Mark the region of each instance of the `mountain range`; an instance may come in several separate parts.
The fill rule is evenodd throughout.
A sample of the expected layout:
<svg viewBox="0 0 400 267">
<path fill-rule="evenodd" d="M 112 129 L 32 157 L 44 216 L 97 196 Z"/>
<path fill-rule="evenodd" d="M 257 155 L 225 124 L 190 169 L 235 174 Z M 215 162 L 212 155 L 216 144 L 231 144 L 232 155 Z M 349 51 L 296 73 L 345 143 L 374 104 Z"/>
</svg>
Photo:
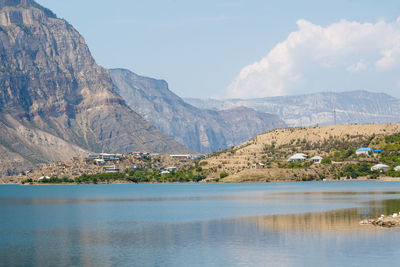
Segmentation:
<svg viewBox="0 0 400 267">
<path fill-rule="evenodd" d="M 286 125 L 278 116 L 262 112 L 258 112 L 253 109 L 240 106 L 225 110 L 219 111 L 197 108 L 187 103 L 181 98 L 169 90 L 167 82 L 163 80 L 158 80 L 146 77 L 140 76 L 128 70 L 120 69 L 114 69 L 109 71 L 118 93 L 124 98 L 129 106 L 154 125 L 162 132 L 173 138 L 191 149 L 203 153 L 208 153 L 236 145 L 246 141 L 260 134 L 276 128 L 285 128 Z"/>
<path fill-rule="evenodd" d="M 255 109 L 260 112 L 265 112 L 277 115 L 291 127 L 322 125 L 345 124 L 386 123 L 396 123 L 400 122 L 400 100 L 387 94 L 381 93 L 374 93 L 366 91 L 335 92 L 326 92 L 302 95 L 275 97 L 252 99 L 225 99 L 227 100 L 186 98 L 185 101 L 199 108 L 204 108 L 218 110 L 223 110 L 241 106 Z"/>
</svg>

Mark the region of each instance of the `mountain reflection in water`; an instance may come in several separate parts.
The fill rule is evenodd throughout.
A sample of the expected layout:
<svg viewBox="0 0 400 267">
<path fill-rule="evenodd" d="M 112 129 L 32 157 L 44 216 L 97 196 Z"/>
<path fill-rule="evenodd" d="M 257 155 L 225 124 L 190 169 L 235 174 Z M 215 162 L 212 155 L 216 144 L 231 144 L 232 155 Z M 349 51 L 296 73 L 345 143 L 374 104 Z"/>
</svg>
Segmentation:
<svg viewBox="0 0 400 267">
<path fill-rule="evenodd" d="M 0 193 L 0 210 L 2 217 L 0 224 L 0 266 L 241 266 L 384 266 L 400 261 L 400 249 L 398 245 L 400 230 L 358 225 L 360 220 L 400 211 L 399 193 L 392 188 L 397 184 L 387 184 L 375 192 L 368 188 L 357 191 L 361 184 L 350 184 L 347 192 L 336 192 L 322 184 L 312 184 L 305 185 L 210 185 L 205 186 L 189 185 L 185 186 L 173 185 L 166 187 L 177 191 L 164 191 L 165 186 L 114 187 L 40 188 L 23 188 L 23 194 L 18 187 L 15 193 Z M 28 191 L 36 189 L 39 193 Z M 275 186 L 281 189 L 273 190 Z"/>
</svg>

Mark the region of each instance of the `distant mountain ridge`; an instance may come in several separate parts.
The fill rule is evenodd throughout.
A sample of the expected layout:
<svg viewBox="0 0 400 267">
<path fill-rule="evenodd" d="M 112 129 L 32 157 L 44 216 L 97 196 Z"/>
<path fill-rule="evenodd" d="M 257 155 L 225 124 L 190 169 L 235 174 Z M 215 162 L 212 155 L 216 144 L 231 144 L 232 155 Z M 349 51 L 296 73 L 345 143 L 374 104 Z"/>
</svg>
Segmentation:
<svg viewBox="0 0 400 267">
<path fill-rule="evenodd" d="M 43 162 L 68 159 L 73 156 L 81 156 L 91 151 L 128 152 L 139 150 L 176 153 L 181 152 L 190 152 L 190 150 L 160 132 L 152 125 L 128 107 L 125 102 L 116 92 L 108 71 L 97 65 L 90 52 L 82 36 L 66 21 L 58 18 L 49 10 L 30 0 L 0 0 L 0 155 L 7 155 L 0 163 L 0 176 L 19 171 Z"/>
<path fill-rule="evenodd" d="M 336 123 L 340 124 L 357 123 L 361 124 L 370 123 L 396 123 L 400 122 L 400 100 L 384 93 L 375 93 L 364 91 L 352 91 L 339 93 L 327 92 L 303 95 L 275 97 L 254 99 L 229 99 L 225 100 L 207 99 L 198 99 L 190 98 L 184 99 L 189 103 L 200 108 L 204 108 L 220 110 L 241 106 L 252 108 L 258 111 L 276 114 L 290 126 L 295 127 L 301 126 L 326 125 L 331 125 L 335 123 L 335 112 L 336 114 Z"/>
<path fill-rule="evenodd" d="M 216 111 L 197 108 L 187 103 L 175 94 L 169 90 L 167 82 L 146 77 L 140 76 L 128 70 L 120 69 L 113 69 L 109 71 L 118 93 L 122 96 L 130 107 L 156 126 L 159 130 L 195 151 L 207 153 L 226 148 L 236 145 L 267 131 L 278 128 L 285 128 L 286 124 L 275 115 L 258 112 L 252 109 L 243 107 L 237 107 L 222 111 Z"/>
</svg>

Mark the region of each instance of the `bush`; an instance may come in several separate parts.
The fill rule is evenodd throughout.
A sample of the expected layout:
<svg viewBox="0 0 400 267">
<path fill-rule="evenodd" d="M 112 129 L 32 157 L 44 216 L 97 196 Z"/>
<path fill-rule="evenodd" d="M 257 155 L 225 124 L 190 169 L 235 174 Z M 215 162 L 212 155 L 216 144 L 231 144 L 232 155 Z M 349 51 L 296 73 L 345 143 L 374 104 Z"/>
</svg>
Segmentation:
<svg viewBox="0 0 400 267">
<path fill-rule="evenodd" d="M 339 173 L 340 177 L 347 177 L 356 178 L 362 176 L 367 176 L 372 174 L 375 173 L 371 171 L 371 168 L 372 164 L 367 163 L 363 162 L 363 163 L 352 164 L 346 165 L 340 174 Z"/>
<path fill-rule="evenodd" d="M 321 164 L 329 165 L 333 163 L 332 162 L 331 159 L 327 158 L 323 158 L 325 159 L 322 159 Z"/>
<path fill-rule="evenodd" d="M 222 172 L 221 174 L 220 172 L 220 178 L 222 179 L 227 177 L 230 175 L 226 172 Z"/>
</svg>

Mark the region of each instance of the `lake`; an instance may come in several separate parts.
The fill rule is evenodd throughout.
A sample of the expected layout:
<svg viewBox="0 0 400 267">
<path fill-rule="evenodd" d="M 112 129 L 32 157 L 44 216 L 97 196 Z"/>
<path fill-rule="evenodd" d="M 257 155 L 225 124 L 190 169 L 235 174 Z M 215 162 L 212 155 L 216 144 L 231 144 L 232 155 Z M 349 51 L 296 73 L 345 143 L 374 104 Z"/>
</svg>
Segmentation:
<svg viewBox="0 0 400 267">
<path fill-rule="evenodd" d="M 400 211 L 400 182 L 359 181 L 355 182 L 322 182 L 243 184 L 154 184 L 132 185 L 34 186 L 0 185 L 0 266 L 319 266 L 374 266 L 397 265 L 400 260 L 400 228 L 387 229 L 358 225 L 361 219 Z"/>
</svg>

